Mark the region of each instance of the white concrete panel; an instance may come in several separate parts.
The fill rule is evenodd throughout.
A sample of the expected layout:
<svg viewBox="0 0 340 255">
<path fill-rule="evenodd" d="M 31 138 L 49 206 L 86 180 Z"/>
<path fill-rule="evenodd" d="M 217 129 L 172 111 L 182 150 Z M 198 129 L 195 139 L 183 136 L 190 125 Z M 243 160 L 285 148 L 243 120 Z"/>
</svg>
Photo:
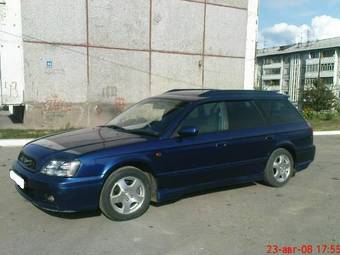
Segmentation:
<svg viewBox="0 0 340 255">
<path fill-rule="evenodd" d="M 151 91 L 152 95 L 156 95 L 172 89 L 195 88 L 202 88 L 202 77 L 201 56 L 182 55 L 174 54 L 152 53 L 152 68 L 151 87 Z"/>
<path fill-rule="evenodd" d="M 0 28 L 1 29 L 0 36 L 0 41 L 1 45 L 0 50 L 0 92 L 0 104 L 7 104 L 11 105 L 22 104 L 24 100 L 23 96 L 25 84 L 24 83 L 24 68 L 23 51 L 22 32 L 21 13 L 20 0 L 12 0 L 6 2 L 0 6 L 2 14 Z"/>
<path fill-rule="evenodd" d="M 86 44 L 86 0 L 55 0 L 51 1 L 41 0 L 22 0 L 23 33 L 26 37 L 25 38 L 29 40 L 36 40 L 52 42 L 56 42 L 78 44 Z"/>
<path fill-rule="evenodd" d="M 249 3 L 248 10 L 247 33 L 246 44 L 245 67 L 244 88 L 247 89 L 254 89 L 255 83 L 255 62 L 256 46 L 258 26 L 258 8 L 259 0 L 250 0 Z"/>
<path fill-rule="evenodd" d="M 134 103 L 149 96 L 149 53 L 145 52 L 102 49 L 94 49 L 90 49 L 90 76 L 89 99 L 90 102 L 113 103 L 119 98 L 123 100 L 125 104 Z"/>
<path fill-rule="evenodd" d="M 87 71 L 86 64 L 86 48 L 82 47 L 76 47 L 54 46 L 43 44 L 38 44 L 24 43 L 25 77 L 25 82 L 26 86 L 25 93 L 25 102 L 45 102 L 53 104 L 56 106 L 56 104 L 67 107 L 64 103 L 67 102 L 78 103 L 86 101 L 87 78 L 86 75 Z"/>
<path fill-rule="evenodd" d="M 204 5 L 196 3 L 177 0 L 154 0 L 153 3 L 152 28 L 152 49 L 172 51 L 181 51 L 193 53 L 201 53 L 203 49 L 204 14 Z"/>
<path fill-rule="evenodd" d="M 234 7 L 241 8 L 247 8 L 248 5 L 248 0 L 207 0 L 207 3 L 217 4 L 221 5 Z M 254 0 L 249 0 L 249 1 L 253 1 Z"/>
<path fill-rule="evenodd" d="M 233 58 L 211 57 L 206 57 L 205 60 L 204 88 L 227 89 L 244 89 L 244 80 L 243 82 L 244 74 L 244 59 L 238 58 Z"/>
<path fill-rule="evenodd" d="M 145 49 L 149 49 L 149 30 L 150 8 L 150 1 L 134 0 L 89 0 L 89 36 L 90 44 L 102 46 L 122 48 Z"/>
<path fill-rule="evenodd" d="M 247 11 L 245 10 L 236 9 L 211 5 L 207 5 L 206 30 L 206 48 L 205 50 L 206 54 L 243 57 L 245 53 L 247 29 Z"/>
</svg>

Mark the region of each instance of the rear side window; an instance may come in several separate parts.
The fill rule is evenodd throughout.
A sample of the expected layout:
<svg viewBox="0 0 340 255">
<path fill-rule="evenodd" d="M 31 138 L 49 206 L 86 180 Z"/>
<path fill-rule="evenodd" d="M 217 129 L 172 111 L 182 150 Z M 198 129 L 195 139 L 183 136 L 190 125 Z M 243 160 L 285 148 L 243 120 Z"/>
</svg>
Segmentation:
<svg viewBox="0 0 340 255">
<path fill-rule="evenodd" d="M 262 127 L 266 125 L 265 121 L 263 117 L 254 104 L 250 101 L 229 101 L 231 102 L 227 102 L 227 106 L 229 123 L 229 130 L 246 129 L 253 128 Z"/>
<path fill-rule="evenodd" d="M 270 122 L 272 124 L 279 124 L 297 122 L 302 121 L 303 119 L 291 103 L 287 100 L 279 100 L 275 101 L 257 101 L 255 102 L 256 104 Z"/>
</svg>

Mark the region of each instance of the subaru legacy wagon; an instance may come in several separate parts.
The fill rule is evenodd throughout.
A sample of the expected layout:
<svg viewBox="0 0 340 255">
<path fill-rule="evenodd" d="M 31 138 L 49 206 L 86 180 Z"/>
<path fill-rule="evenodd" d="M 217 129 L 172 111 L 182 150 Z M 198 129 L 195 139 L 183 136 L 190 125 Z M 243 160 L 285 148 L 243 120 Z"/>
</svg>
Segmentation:
<svg viewBox="0 0 340 255">
<path fill-rule="evenodd" d="M 286 96 L 273 92 L 222 90 L 172 90 L 160 95 L 146 99 L 129 108 L 109 122 L 102 126 L 46 136 L 31 142 L 24 146 L 10 172 L 10 177 L 15 183 L 19 193 L 38 207 L 47 210 L 61 212 L 74 212 L 99 209 L 111 220 L 128 220 L 142 215 L 148 208 L 151 201 L 159 202 L 177 199 L 186 194 L 212 188 L 249 182 L 262 181 L 271 186 L 278 187 L 285 185 L 296 172 L 305 169 L 314 160 L 313 130 L 289 101 Z"/>
</svg>

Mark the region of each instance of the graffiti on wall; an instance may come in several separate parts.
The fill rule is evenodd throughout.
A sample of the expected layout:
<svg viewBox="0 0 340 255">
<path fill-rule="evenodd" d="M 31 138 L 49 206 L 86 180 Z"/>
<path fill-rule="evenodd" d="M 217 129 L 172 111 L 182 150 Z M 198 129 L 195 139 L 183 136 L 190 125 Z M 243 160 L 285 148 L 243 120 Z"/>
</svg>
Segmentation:
<svg viewBox="0 0 340 255">
<path fill-rule="evenodd" d="M 43 105 L 43 111 L 46 112 L 70 112 L 72 109 L 71 103 L 66 102 L 58 97 L 59 96 L 53 96 L 52 98 L 46 101 Z"/>
</svg>

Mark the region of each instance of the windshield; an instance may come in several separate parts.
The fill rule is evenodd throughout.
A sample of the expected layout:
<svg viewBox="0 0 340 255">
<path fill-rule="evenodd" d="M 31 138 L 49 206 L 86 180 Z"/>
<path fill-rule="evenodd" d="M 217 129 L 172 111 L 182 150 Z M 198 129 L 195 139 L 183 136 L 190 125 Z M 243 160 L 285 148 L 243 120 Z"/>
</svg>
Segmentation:
<svg viewBox="0 0 340 255">
<path fill-rule="evenodd" d="M 149 99 L 141 102 L 133 106 L 124 112 L 122 113 L 105 125 L 106 126 L 134 133 L 149 135 L 158 136 L 164 132 L 165 130 L 173 120 L 176 115 L 183 109 L 186 103 L 184 101 L 168 99 Z"/>
</svg>

